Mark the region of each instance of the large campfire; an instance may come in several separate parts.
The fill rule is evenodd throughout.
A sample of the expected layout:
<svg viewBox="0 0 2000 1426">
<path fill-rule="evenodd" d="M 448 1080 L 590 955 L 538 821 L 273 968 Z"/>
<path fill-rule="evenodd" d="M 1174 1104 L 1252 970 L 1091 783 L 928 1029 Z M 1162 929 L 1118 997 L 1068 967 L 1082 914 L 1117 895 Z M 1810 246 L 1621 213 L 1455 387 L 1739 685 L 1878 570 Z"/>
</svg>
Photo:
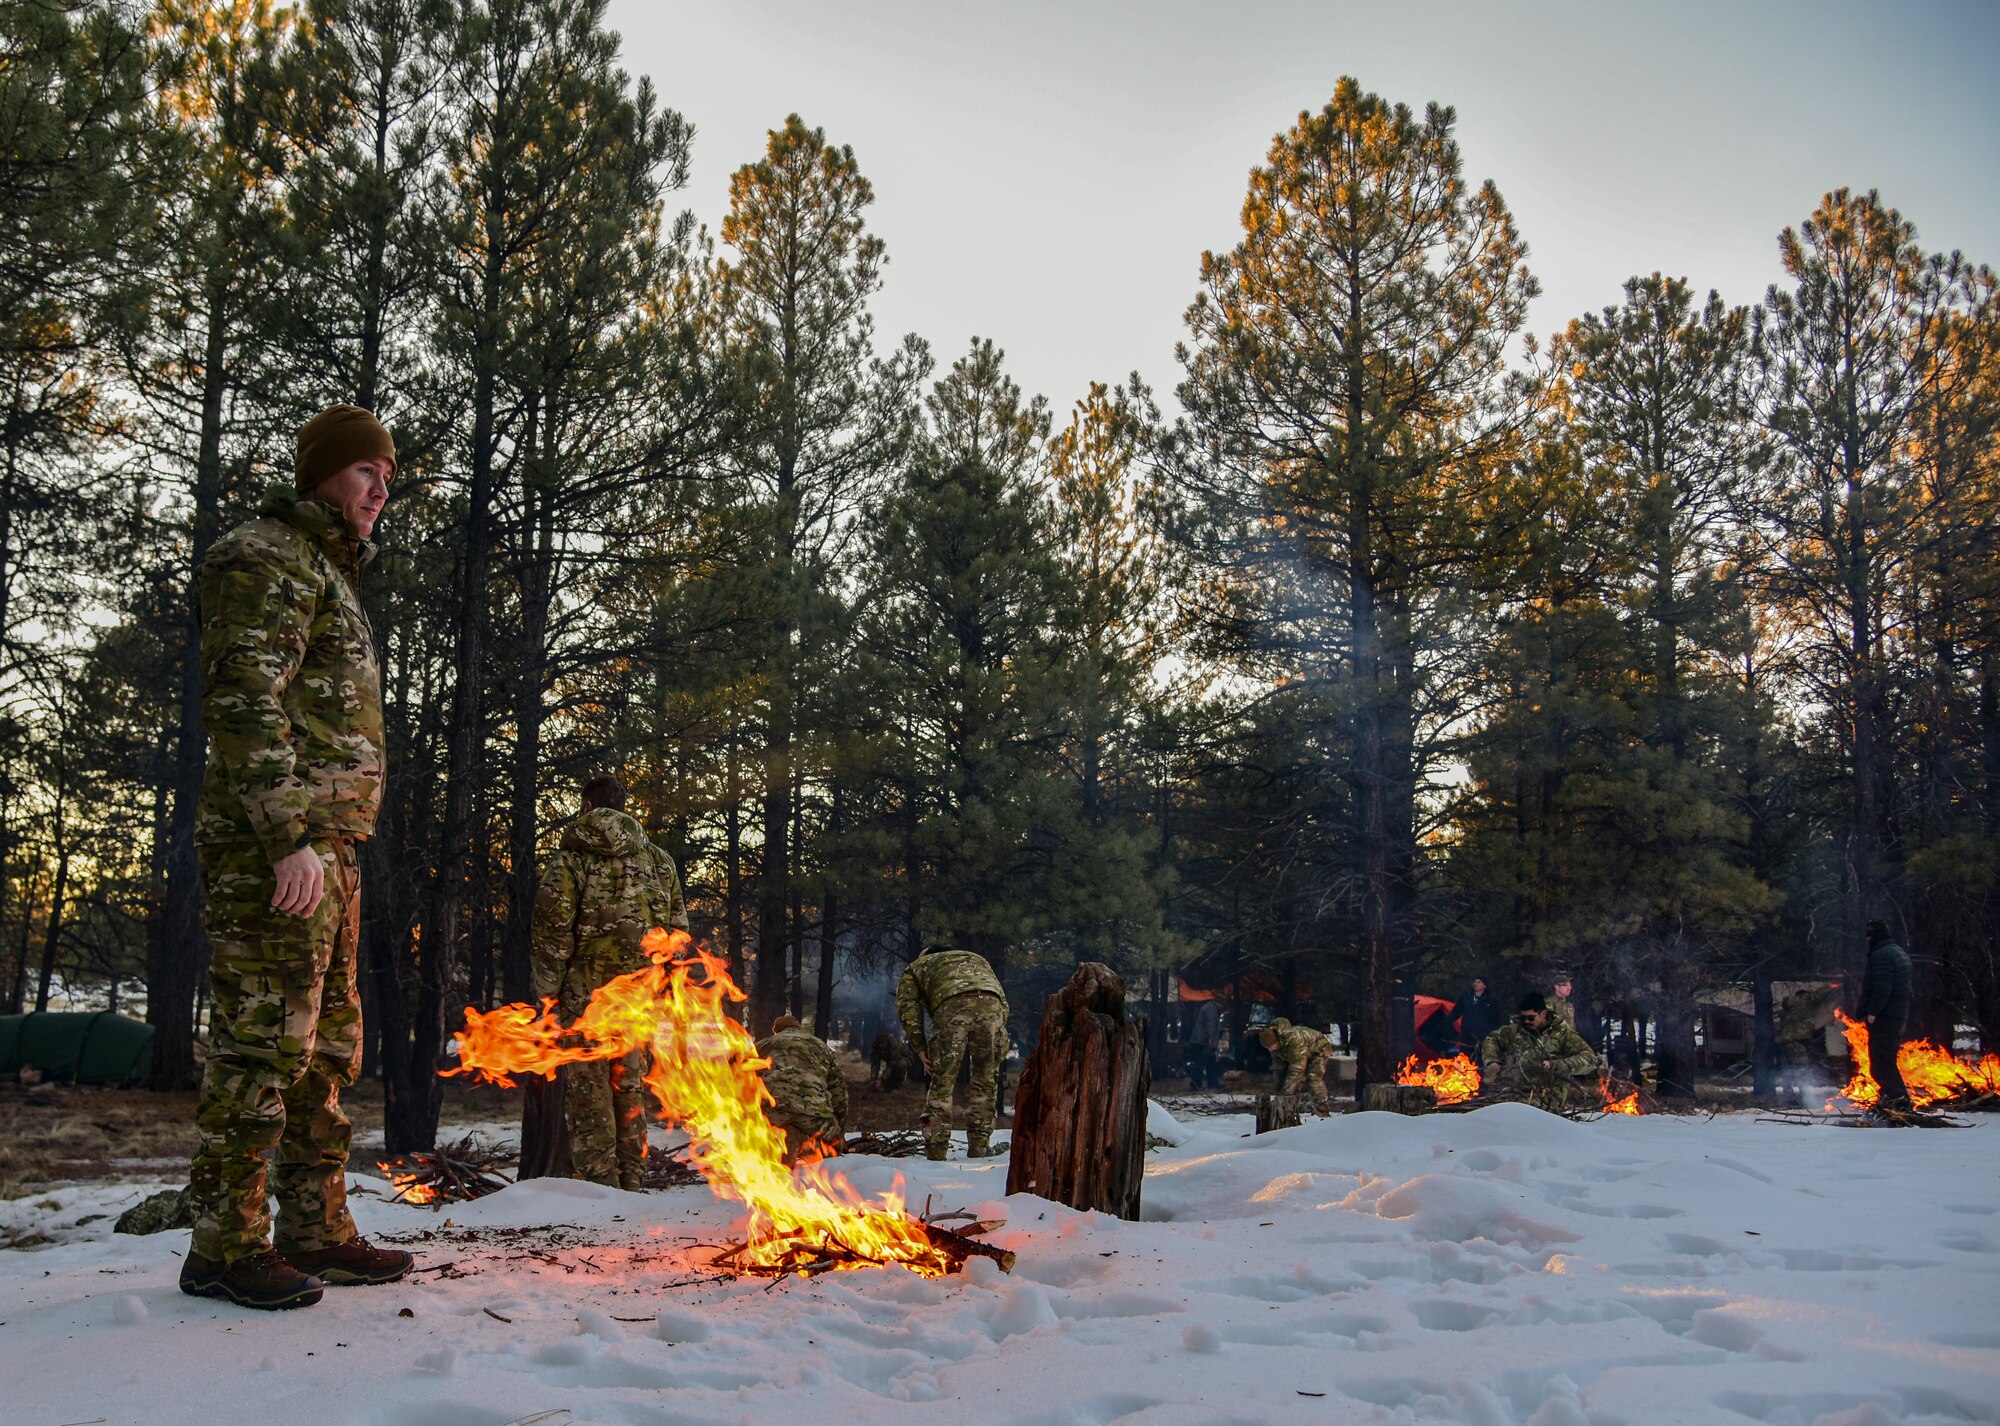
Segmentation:
<svg viewBox="0 0 2000 1426">
<path fill-rule="evenodd" d="M 2000 1096 L 2000 1054 L 1988 1052 L 1977 1063 L 1959 1059 L 1931 1041 L 1922 1039 L 1904 1043 L 1895 1058 L 1916 1108 L 1949 1104 L 1960 1108 L 1971 1102 Z M 1849 1047 L 1851 1074 L 1849 1082 L 1825 1107 L 1835 1111 L 1840 1098 L 1866 1110 L 1879 1102 L 1880 1087 L 1872 1072 L 1868 1025 L 1836 1010 Z"/>
<path fill-rule="evenodd" d="M 663 1115 L 690 1135 L 689 1157 L 717 1195 L 743 1204 L 747 1212 L 746 1239 L 723 1253 L 717 1264 L 736 1271 L 773 1275 L 899 1264 L 928 1277 L 959 1269 L 971 1255 L 988 1256 L 1011 1268 L 1012 1255 L 918 1218 L 907 1211 L 899 1186 L 872 1200 L 865 1198 L 823 1160 L 803 1162 L 796 1170 L 784 1164 L 785 1137 L 765 1116 L 769 1097 L 758 1072 L 766 1066 L 748 1032 L 725 1008 L 747 998 L 729 977 L 726 962 L 694 947 L 686 933 L 655 930 L 644 939 L 651 966 L 614 979 L 595 993 L 577 1021 L 564 1023 L 547 1000 L 539 1007 L 512 1003 L 486 1013 L 468 1009 L 459 1042 L 459 1072 L 509 1087 L 520 1074 L 553 1075 L 563 1064 L 621 1058 L 639 1048 L 651 1052 L 646 1081 Z"/>
</svg>

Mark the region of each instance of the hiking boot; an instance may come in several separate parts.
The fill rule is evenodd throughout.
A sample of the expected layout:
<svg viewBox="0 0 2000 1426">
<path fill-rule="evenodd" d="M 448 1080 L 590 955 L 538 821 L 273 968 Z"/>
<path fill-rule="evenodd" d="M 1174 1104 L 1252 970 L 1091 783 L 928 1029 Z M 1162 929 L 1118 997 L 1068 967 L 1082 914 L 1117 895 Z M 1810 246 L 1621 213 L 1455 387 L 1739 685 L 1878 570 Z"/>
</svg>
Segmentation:
<svg viewBox="0 0 2000 1426">
<path fill-rule="evenodd" d="M 925 1144 L 925 1159 L 932 1161 L 946 1161 L 948 1154 L 948 1145 Z"/>
<path fill-rule="evenodd" d="M 280 1310 L 317 1304 L 323 1294 L 322 1279 L 299 1270 L 268 1247 L 226 1266 L 189 1252 L 182 1265 L 179 1282 L 182 1291 L 192 1296 L 217 1298 L 259 1310 Z"/>
<path fill-rule="evenodd" d="M 374 1247 L 363 1237 L 358 1236 L 342 1244 L 311 1252 L 295 1251 L 285 1254 L 285 1260 L 299 1270 L 313 1274 L 328 1285 L 377 1285 L 395 1282 L 408 1275 L 414 1265 L 414 1256 L 407 1251 Z"/>
</svg>

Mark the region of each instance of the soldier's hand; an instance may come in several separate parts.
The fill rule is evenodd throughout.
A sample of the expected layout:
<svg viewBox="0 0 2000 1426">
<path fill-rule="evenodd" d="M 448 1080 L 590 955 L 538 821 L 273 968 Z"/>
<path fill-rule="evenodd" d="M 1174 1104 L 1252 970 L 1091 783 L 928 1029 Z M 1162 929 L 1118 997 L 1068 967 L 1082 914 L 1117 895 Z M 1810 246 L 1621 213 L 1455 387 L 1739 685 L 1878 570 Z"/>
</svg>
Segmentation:
<svg viewBox="0 0 2000 1426">
<path fill-rule="evenodd" d="M 310 846 L 295 851 L 273 864 L 276 889 L 271 905 L 275 910 L 301 917 L 312 915 L 324 893 L 324 869 L 319 853 Z"/>
<path fill-rule="evenodd" d="M 1545 1059 L 1541 1063 L 1541 1069 L 1545 1071 L 1552 1069 L 1552 1061 Z"/>
<path fill-rule="evenodd" d="M 926 1074 L 930 1074 L 930 1063 L 927 1054 L 919 1051 L 917 1057 Z"/>
</svg>

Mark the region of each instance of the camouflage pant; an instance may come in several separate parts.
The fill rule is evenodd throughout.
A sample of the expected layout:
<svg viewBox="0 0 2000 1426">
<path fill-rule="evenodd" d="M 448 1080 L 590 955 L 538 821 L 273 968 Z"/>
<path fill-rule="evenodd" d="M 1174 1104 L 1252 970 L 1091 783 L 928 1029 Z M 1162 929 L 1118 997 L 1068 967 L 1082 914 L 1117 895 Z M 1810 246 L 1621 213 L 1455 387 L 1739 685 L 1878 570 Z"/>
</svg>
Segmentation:
<svg viewBox="0 0 2000 1426">
<path fill-rule="evenodd" d="M 645 1085 L 645 1051 L 636 1051 L 621 1060 L 582 1062 L 568 1069 L 566 1104 L 574 1176 L 579 1179 L 634 1190 L 641 1187 L 643 1162 L 646 1154 Z"/>
<path fill-rule="evenodd" d="M 1274 1092 L 1286 1096 L 1312 1095 L 1324 1107 L 1327 1101 L 1325 1082 L 1331 1055 L 1330 1048 L 1314 1048 L 1306 1053 L 1299 1062 L 1283 1068 Z"/>
<path fill-rule="evenodd" d="M 311 1251 L 345 1243 L 357 1233 L 347 1209 L 345 1172 L 352 1127 L 339 1105 L 339 1091 L 356 1078 L 361 1044 L 361 1010 L 355 978 L 359 891 L 354 842 L 343 839 L 313 841 L 325 869 L 325 893 L 312 915 L 300 918 L 270 908 L 276 882 L 268 858 L 256 842 L 212 844 L 199 849 L 206 899 L 205 920 L 213 948 L 209 1047 L 198 1119 L 200 1141 L 190 1172 L 194 1253 L 226 1264 L 264 1248 L 272 1228 L 267 1193 L 267 1155 L 277 1152 L 268 1187 L 279 1199 L 274 1241 L 278 1248 Z"/>
<path fill-rule="evenodd" d="M 961 1061 L 970 1053 L 970 1097 L 965 1116 L 970 1147 L 984 1147 L 992 1135 L 999 1073 L 1008 1048 L 1005 1003 L 988 994 L 974 992 L 953 997 L 935 1012 L 927 1046 L 931 1078 L 927 1097 L 924 1139 L 927 1151 L 941 1151 L 948 1145 L 952 1122 L 952 1100 Z"/>
</svg>

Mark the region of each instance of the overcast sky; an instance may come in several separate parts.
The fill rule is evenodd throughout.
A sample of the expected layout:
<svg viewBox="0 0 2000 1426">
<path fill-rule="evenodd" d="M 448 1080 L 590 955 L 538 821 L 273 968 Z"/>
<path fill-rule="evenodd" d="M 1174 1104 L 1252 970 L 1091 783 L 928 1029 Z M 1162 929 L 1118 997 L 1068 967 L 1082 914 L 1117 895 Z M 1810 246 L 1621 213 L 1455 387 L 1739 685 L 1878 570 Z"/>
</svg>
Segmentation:
<svg viewBox="0 0 2000 1426">
<path fill-rule="evenodd" d="M 870 218 L 891 259 L 875 315 L 884 340 L 917 331 L 947 363 L 978 333 L 1003 346 L 1014 378 L 1064 412 L 1091 379 L 1116 380 L 1135 368 L 1167 398 L 1180 373 L 1173 352 L 1204 249 L 1233 247 L 1248 172 L 1301 109 L 1322 107 L 1344 73 L 1393 102 L 1452 104 L 1468 178 L 1494 180 L 1517 218 L 1543 291 L 1531 314 L 1537 333 L 1616 300 L 1625 277 L 1659 269 L 1749 303 L 1780 277 L 1775 237 L 1833 187 L 1876 188 L 1918 226 L 1920 242 L 2000 266 L 2000 3 L 1743 3 L 1490 3 L 1023 0 L 611 0 L 627 63 L 697 127 L 692 180 L 680 199 L 713 231 L 726 207 L 728 173 L 761 153 L 766 132 L 792 111 L 854 150 L 878 197 Z"/>
</svg>

